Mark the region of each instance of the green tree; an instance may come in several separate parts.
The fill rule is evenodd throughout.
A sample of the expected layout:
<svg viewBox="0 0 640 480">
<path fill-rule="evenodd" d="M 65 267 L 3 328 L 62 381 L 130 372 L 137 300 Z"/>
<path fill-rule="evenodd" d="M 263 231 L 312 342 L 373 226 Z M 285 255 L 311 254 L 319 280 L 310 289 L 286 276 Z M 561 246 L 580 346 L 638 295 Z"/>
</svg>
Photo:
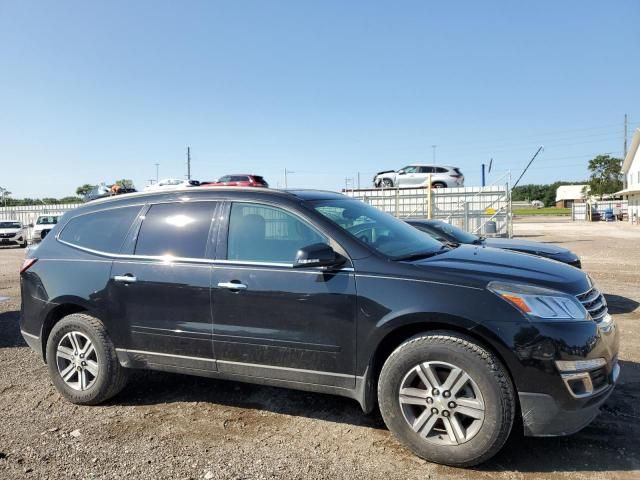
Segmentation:
<svg viewBox="0 0 640 480">
<path fill-rule="evenodd" d="M 622 159 L 609 156 L 610 155 L 600 155 L 589 161 L 588 168 L 591 173 L 589 182 L 590 194 L 599 196 L 601 200 L 604 194 L 611 194 L 621 190 L 623 186 L 621 169 L 622 163 Z"/>
<path fill-rule="evenodd" d="M 86 184 L 79 186 L 76 190 L 76 195 L 83 197 L 88 193 L 94 188 L 95 188 L 95 185 L 87 184 Z"/>
<path fill-rule="evenodd" d="M 119 179 L 121 180 L 116 180 L 114 183 L 118 185 L 123 188 L 135 188 L 132 180 L 128 179 Z"/>
</svg>

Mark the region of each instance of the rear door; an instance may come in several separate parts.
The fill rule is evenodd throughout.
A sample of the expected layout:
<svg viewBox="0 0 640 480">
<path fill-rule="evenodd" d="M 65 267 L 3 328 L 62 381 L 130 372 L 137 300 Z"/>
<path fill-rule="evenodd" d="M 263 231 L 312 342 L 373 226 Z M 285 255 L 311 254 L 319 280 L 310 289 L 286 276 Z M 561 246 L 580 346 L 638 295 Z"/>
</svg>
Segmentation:
<svg viewBox="0 0 640 480">
<path fill-rule="evenodd" d="M 149 364 L 174 366 L 199 370 L 214 370 L 212 343 L 212 321 L 210 295 L 212 239 L 215 235 L 217 226 L 214 214 L 219 204 L 211 201 L 155 203 L 145 210 L 139 220 L 139 229 L 131 235 L 125 247 L 127 253 L 114 261 L 111 274 L 112 316 L 128 326 L 130 338 L 126 349 L 136 358 Z"/>
<path fill-rule="evenodd" d="M 347 264 L 344 269 L 330 272 L 315 268 L 291 268 L 298 248 L 312 244 L 332 241 L 310 223 L 291 211 L 267 204 L 236 202 L 225 206 L 225 216 L 229 215 L 228 227 L 221 229 L 212 281 L 214 324 L 214 349 L 219 372 L 350 388 L 355 384 L 356 293 L 353 269 Z"/>
</svg>

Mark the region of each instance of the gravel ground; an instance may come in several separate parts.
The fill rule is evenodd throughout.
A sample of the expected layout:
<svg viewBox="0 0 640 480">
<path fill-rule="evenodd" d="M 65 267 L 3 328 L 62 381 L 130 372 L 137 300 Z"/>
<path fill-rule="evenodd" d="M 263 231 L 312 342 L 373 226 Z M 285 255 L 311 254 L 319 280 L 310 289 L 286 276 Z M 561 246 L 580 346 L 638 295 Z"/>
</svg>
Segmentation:
<svg viewBox="0 0 640 480">
<path fill-rule="evenodd" d="M 0 298 L 0 329 L 0 478 L 138 478 L 161 479 L 265 478 L 504 479 L 640 479 L 640 293 L 640 228 L 624 224 L 572 224 L 560 218 L 531 222 L 521 218 L 515 226 L 517 236 L 562 244 L 582 255 L 583 265 L 606 294 L 622 334 L 622 380 L 596 421 L 582 432 L 566 438 L 524 439 L 513 436 L 503 451 L 490 462 L 473 470 L 456 469 L 423 462 L 399 445 L 388 432 L 378 414 L 364 415 L 355 402 L 337 397 L 155 372 L 135 372 L 127 389 L 106 405 L 95 407 L 77 407 L 63 400 L 49 382 L 45 365 L 26 346 L 18 331 L 19 282 L 17 273 L 24 250 L 0 249 Z"/>
</svg>

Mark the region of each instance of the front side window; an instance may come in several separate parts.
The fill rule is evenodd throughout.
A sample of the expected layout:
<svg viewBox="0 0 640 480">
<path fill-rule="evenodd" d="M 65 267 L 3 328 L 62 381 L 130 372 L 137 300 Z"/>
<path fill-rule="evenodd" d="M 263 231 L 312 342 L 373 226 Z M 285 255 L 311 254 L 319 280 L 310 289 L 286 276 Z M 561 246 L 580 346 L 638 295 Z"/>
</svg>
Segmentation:
<svg viewBox="0 0 640 480">
<path fill-rule="evenodd" d="M 205 258 L 207 242 L 216 204 L 215 202 L 189 202 L 152 205 L 145 215 L 137 238 L 135 250 L 135 255 L 192 258 Z"/>
<path fill-rule="evenodd" d="M 235 260 L 261 262 L 284 263 L 291 264 L 294 260 L 298 249 L 315 243 L 328 243 L 327 238 L 307 223 L 295 216 L 281 209 L 257 204 L 241 203 L 233 203 L 229 220 L 228 245 L 228 260 Z"/>
<path fill-rule="evenodd" d="M 130 206 L 132 207 L 115 208 L 82 215 L 71 219 L 64 228 L 59 237 L 63 241 L 77 246 L 108 253 L 118 253 L 130 227 L 140 210 L 142 206 Z"/>
<path fill-rule="evenodd" d="M 394 217 L 358 200 L 342 199 L 338 200 L 322 200 L 310 202 L 314 209 L 362 242 L 369 245 L 379 252 L 395 260 L 399 260 L 417 255 L 429 255 L 441 251 L 443 246 L 429 235 L 416 229 L 404 222 Z"/>
</svg>

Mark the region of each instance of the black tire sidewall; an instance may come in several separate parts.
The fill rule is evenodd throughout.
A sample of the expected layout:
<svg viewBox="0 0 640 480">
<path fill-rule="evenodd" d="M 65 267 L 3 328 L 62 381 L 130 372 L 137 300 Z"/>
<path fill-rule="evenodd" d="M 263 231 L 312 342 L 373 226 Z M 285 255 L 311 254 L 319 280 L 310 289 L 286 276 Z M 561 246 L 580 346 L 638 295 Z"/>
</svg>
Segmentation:
<svg viewBox="0 0 640 480">
<path fill-rule="evenodd" d="M 499 384 L 486 361 L 478 361 L 481 357 L 454 343 L 450 344 L 423 337 L 421 342 L 408 342 L 399 348 L 403 350 L 392 356 L 384 367 L 379 390 L 380 406 L 385 422 L 391 431 L 403 441 L 410 449 L 423 458 L 439 463 L 463 466 L 474 465 L 494 454 L 486 455 L 497 444 L 502 446 L 511 428 L 509 424 L 505 438 L 499 438 L 504 435 L 505 401 Z M 457 446 L 441 446 L 424 440 L 412 429 L 403 416 L 398 399 L 401 382 L 410 369 L 425 361 L 439 361 L 449 363 L 461 368 L 468 373 L 480 389 L 485 407 L 485 417 L 479 432 L 469 441 Z"/>
<path fill-rule="evenodd" d="M 109 389 L 110 378 L 113 367 L 108 360 L 115 357 L 106 353 L 108 347 L 92 326 L 83 320 L 83 315 L 72 314 L 63 319 L 55 325 L 47 341 L 46 352 L 47 363 L 51 380 L 54 385 L 63 396 L 73 403 L 86 404 L 92 404 L 99 403 Z M 93 385 L 86 390 L 82 391 L 75 390 L 66 384 L 58 371 L 56 355 L 57 346 L 62 338 L 68 333 L 73 331 L 77 331 L 82 333 L 90 339 L 94 346 L 99 367 L 98 375 Z"/>
</svg>

